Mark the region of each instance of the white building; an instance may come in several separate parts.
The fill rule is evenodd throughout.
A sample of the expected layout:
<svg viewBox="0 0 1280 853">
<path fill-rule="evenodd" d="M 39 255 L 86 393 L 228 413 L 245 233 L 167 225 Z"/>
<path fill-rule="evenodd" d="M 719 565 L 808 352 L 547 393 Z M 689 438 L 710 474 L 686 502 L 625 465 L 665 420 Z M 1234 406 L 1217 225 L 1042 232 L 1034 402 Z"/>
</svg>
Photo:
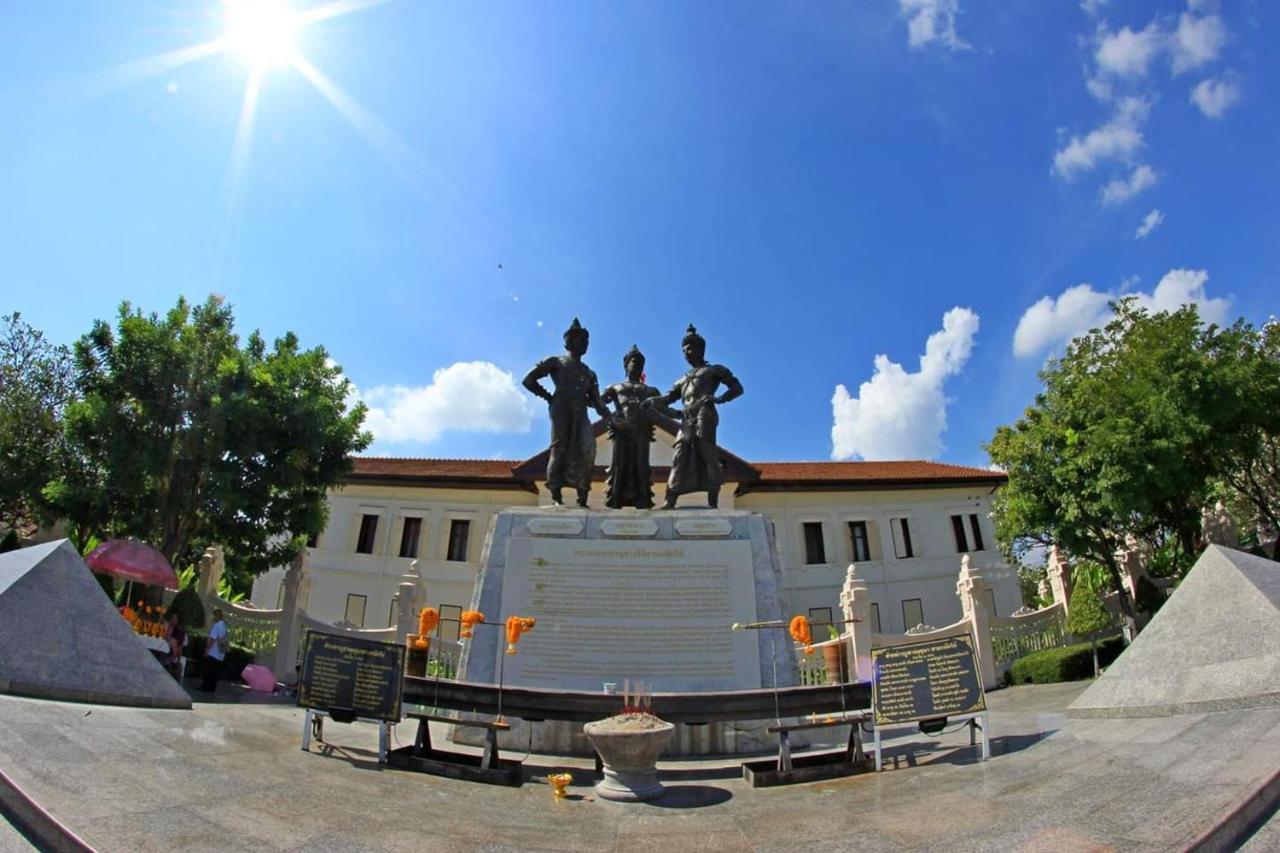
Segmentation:
<svg viewBox="0 0 1280 853">
<path fill-rule="evenodd" d="M 971 553 L 976 564 L 992 568 L 994 615 L 1007 616 L 1022 605 L 1017 579 L 1010 570 L 1002 570 L 989 515 L 992 493 L 1007 480 L 1001 472 L 923 461 L 857 462 L 749 462 L 721 449 L 725 481 L 719 506 L 760 512 L 773 522 L 783 574 L 786 613 L 807 613 L 816 625 L 839 619 L 839 592 L 851 561 L 872 587 L 872 631 L 898 634 L 918 624 L 944 626 L 962 617 L 955 586 L 963 553 Z M 441 609 L 442 635 L 452 637 L 458 614 L 470 604 L 486 533 L 495 513 L 507 507 L 546 505 L 546 451 L 523 462 L 437 459 L 357 458 L 353 472 L 330 494 L 329 523 L 311 550 L 312 589 L 305 606 L 311 618 L 369 628 L 387 627 L 395 621 L 397 587 L 416 558 L 426 605 Z M 652 452 L 656 499 L 662 501 L 675 436 L 660 427 Z M 255 582 L 252 599 L 261 608 L 279 607 L 283 569 L 273 569 Z M 597 426 L 597 474 L 589 500 L 591 507 L 604 507 L 604 468 L 610 456 L 609 440 Z M 698 494 L 681 497 L 680 506 L 706 505 Z"/>
</svg>

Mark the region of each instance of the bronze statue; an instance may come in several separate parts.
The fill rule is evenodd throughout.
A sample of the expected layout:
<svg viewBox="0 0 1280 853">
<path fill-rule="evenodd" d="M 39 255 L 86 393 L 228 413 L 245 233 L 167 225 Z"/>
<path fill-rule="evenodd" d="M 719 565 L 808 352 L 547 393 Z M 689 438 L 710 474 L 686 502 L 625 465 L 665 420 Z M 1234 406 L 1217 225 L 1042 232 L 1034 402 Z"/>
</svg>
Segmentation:
<svg viewBox="0 0 1280 853">
<path fill-rule="evenodd" d="M 616 509 L 629 506 L 641 509 L 651 509 L 653 505 L 650 460 L 650 444 L 654 441 L 653 409 L 644 405 L 646 400 L 659 396 L 661 391 L 643 382 L 645 355 L 634 345 L 622 359 L 627 380 L 609 386 L 602 395 L 605 402 L 614 404 L 616 411 L 610 420 L 610 435 L 613 440 L 611 462 L 607 472 L 605 506 Z"/>
<path fill-rule="evenodd" d="M 718 417 L 716 406 L 730 401 L 742 395 L 744 387 L 725 366 L 707 363 L 705 359 L 705 341 L 690 324 L 682 342 L 683 354 L 692 368 L 675 383 L 667 394 L 644 401 L 646 407 L 666 406 L 680 399 L 684 408 L 679 414 L 682 421 L 676 444 L 663 509 L 674 509 L 678 495 L 699 491 L 707 491 L 709 507 L 717 507 L 720 486 L 722 482 L 716 436 Z M 721 384 L 727 389 L 721 396 L 714 396 Z"/>
<path fill-rule="evenodd" d="M 551 423 L 551 441 L 547 472 L 547 484 L 554 505 L 563 505 L 562 488 L 568 484 L 577 490 L 577 505 L 586 507 L 594 467 L 595 441 L 587 408 L 591 406 L 604 418 L 611 416 L 601 397 L 596 374 L 581 360 L 589 345 L 589 332 L 574 318 L 572 325 L 564 334 L 565 354 L 547 358 L 537 364 L 523 379 L 523 386 L 537 396 L 547 401 Z M 554 393 L 548 393 L 539 380 L 551 376 L 555 389 Z"/>
</svg>

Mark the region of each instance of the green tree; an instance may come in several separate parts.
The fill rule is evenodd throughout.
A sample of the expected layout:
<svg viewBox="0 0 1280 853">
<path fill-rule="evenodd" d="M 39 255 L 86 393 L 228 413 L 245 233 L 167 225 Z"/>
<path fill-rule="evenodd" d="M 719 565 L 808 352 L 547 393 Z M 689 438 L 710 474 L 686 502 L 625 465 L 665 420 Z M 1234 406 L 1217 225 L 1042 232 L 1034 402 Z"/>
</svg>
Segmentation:
<svg viewBox="0 0 1280 853">
<path fill-rule="evenodd" d="M 1093 656 L 1094 674 L 1096 678 L 1100 671 L 1096 643 L 1098 634 L 1112 626 L 1111 618 L 1100 600 L 1098 591 L 1087 584 L 1082 583 L 1075 586 L 1070 597 L 1067 631 L 1077 637 L 1088 638 Z"/>
<path fill-rule="evenodd" d="M 67 347 L 52 345 L 39 331 L 22 321 L 19 313 L 0 318 L 0 524 L 12 529 L 29 527 L 43 518 L 45 508 L 42 493 L 54 460 L 58 456 L 63 412 L 75 391 L 72 353 Z"/>
<path fill-rule="evenodd" d="M 320 347 L 303 351 L 292 332 L 275 341 L 270 351 L 256 331 L 241 348 L 230 307 L 214 296 L 193 309 L 183 299 L 163 317 L 121 306 L 115 331 L 101 320 L 74 348 L 82 398 L 66 409 L 66 435 L 73 458 L 47 492 L 58 508 L 80 528 L 107 535 L 136 537 L 156 547 L 174 564 L 193 562 L 204 544 L 219 543 L 227 549 L 229 574 L 241 589 L 266 568 L 288 562 L 326 522 L 326 493 L 350 468 L 350 455 L 367 447 L 371 436 L 361 431 L 364 405 L 347 406 L 349 383 Z"/>
<path fill-rule="evenodd" d="M 1187 554 L 1195 553 L 1200 533 L 1200 515 L 1220 475 L 1250 442 L 1249 390 L 1254 380 L 1250 352 L 1255 333 L 1242 322 L 1225 329 L 1202 325 L 1193 305 L 1174 312 L 1147 313 L 1132 298 L 1117 301 L 1111 322 L 1073 340 L 1062 358 L 1050 361 L 1039 375 L 1045 387 L 1022 418 L 1011 426 L 1000 427 L 988 447 L 992 460 L 1009 474 L 1009 482 L 995 500 L 997 531 L 1002 542 L 1047 545 L 1055 542 L 1075 557 L 1093 560 L 1106 568 L 1112 587 L 1121 593 L 1121 610 L 1132 631 L 1136 626 L 1132 602 L 1121 584 L 1115 553 L 1133 539 L 1156 543 L 1171 535 Z"/>
<path fill-rule="evenodd" d="M 1244 424 L 1244 433 L 1232 461 L 1223 474 L 1224 498 L 1233 515 L 1249 527 L 1266 529 L 1274 535 L 1280 532 L 1280 322 L 1272 320 L 1250 339 L 1246 353 L 1247 367 L 1244 371 L 1249 420 Z M 1280 559 L 1280 538 L 1271 553 L 1272 559 Z"/>
</svg>

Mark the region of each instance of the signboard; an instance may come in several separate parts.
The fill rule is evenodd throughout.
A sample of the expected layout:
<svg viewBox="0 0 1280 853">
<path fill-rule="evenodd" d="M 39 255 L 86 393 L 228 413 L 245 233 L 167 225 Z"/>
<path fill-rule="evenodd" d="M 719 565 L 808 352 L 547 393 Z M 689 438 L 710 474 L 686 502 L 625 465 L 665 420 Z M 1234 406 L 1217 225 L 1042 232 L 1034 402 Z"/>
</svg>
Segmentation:
<svg viewBox="0 0 1280 853">
<path fill-rule="evenodd" d="M 350 710 L 350 716 L 385 720 L 397 722 L 401 719 L 401 702 L 405 653 L 405 646 L 338 635 L 309 631 L 306 636 L 298 692 L 298 705 L 306 708 Z"/>
<path fill-rule="evenodd" d="M 874 674 L 872 701 L 876 725 L 911 722 L 924 719 L 985 712 L 985 700 L 977 667 L 971 635 L 965 635 L 871 650 Z"/>
</svg>

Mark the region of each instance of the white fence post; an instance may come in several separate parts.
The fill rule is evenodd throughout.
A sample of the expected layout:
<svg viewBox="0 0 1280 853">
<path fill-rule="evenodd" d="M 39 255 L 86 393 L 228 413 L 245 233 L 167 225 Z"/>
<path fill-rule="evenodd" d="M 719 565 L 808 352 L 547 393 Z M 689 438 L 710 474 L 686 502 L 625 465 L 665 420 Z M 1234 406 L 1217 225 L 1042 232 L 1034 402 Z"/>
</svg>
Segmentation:
<svg viewBox="0 0 1280 853">
<path fill-rule="evenodd" d="M 199 575 L 197 589 L 197 593 L 206 612 L 206 619 L 211 620 L 212 609 L 217 606 L 216 600 L 218 596 L 217 589 L 225 569 L 224 556 L 221 546 L 209 546 L 203 553 L 199 562 Z"/>
<path fill-rule="evenodd" d="M 992 627 L 993 615 L 989 611 L 989 593 L 991 587 L 982 570 L 974 565 L 969 555 L 965 554 L 962 559 L 957 588 L 963 611 L 972 628 L 979 671 L 984 688 L 990 689 L 998 686 L 992 638 Z"/>
<path fill-rule="evenodd" d="M 871 608 L 871 597 L 867 581 L 857 576 L 856 564 L 850 563 L 848 567 L 846 577 L 840 596 L 840 602 L 845 624 L 845 631 L 849 641 L 848 656 L 852 678 L 865 681 L 872 679 L 871 655 L 872 641 Z"/>
<path fill-rule="evenodd" d="M 1058 546 L 1054 544 L 1046 568 L 1047 576 L 1052 590 L 1054 602 L 1063 604 L 1064 612 L 1069 610 L 1072 587 L 1071 570 L 1069 561 L 1061 552 Z"/>
<path fill-rule="evenodd" d="M 275 658 L 273 667 L 277 680 L 292 685 L 297 681 L 295 669 L 298 655 L 298 644 L 300 640 L 301 620 L 310 590 L 309 559 L 309 550 L 305 546 L 293 559 L 283 581 L 284 592 Z"/>
<path fill-rule="evenodd" d="M 401 582 L 398 587 L 398 602 L 396 632 L 396 642 L 402 645 L 406 642 L 406 635 L 417 632 L 417 622 L 419 585 L 418 562 L 415 558 L 411 563 L 409 568 L 401 578 Z"/>
</svg>

